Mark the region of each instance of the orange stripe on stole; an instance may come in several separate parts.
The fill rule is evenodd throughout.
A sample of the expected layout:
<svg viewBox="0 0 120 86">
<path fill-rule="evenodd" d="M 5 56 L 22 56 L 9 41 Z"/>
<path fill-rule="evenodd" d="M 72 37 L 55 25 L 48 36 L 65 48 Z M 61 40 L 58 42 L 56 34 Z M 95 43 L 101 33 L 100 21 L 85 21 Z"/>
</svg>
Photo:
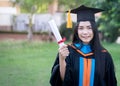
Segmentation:
<svg viewBox="0 0 120 86">
<path fill-rule="evenodd" d="M 84 58 L 84 71 L 83 75 L 84 73 L 83 78 L 83 86 L 90 86 L 90 80 L 91 68 L 91 59 L 88 59 Z"/>
<path fill-rule="evenodd" d="M 88 68 L 87 73 L 88 71 L 87 76 L 87 86 L 90 86 L 90 81 L 91 69 L 91 59 L 88 59 Z"/>
<path fill-rule="evenodd" d="M 84 66 L 83 79 L 83 86 L 87 86 L 86 79 L 87 81 L 87 59 L 84 58 Z"/>
</svg>

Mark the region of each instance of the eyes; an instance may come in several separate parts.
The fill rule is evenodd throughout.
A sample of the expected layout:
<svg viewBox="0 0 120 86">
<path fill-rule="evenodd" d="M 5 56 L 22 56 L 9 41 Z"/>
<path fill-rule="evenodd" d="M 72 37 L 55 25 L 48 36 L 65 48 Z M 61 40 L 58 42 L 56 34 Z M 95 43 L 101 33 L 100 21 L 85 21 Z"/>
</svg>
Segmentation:
<svg viewBox="0 0 120 86">
<path fill-rule="evenodd" d="M 78 26 L 78 30 L 88 29 L 92 29 L 92 27 L 90 26 Z"/>
</svg>

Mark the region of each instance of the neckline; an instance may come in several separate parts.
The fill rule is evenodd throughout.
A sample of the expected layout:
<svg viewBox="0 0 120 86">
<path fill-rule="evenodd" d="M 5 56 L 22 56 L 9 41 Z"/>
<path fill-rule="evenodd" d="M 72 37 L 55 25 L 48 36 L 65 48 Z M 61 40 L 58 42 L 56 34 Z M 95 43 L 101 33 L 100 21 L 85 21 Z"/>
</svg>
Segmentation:
<svg viewBox="0 0 120 86">
<path fill-rule="evenodd" d="M 93 52 L 92 52 L 85 54 L 74 45 L 76 44 L 72 45 L 68 45 L 70 46 L 74 49 L 84 57 L 90 56 L 94 54 Z"/>
<path fill-rule="evenodd" d="M 91 47 L 89 44 L 84 44 L 76 43 L 74 44 L 76 48 L 80 50 L 82 53 L 87 54 L 91 52 L 92 52 Z"/>
</svg>

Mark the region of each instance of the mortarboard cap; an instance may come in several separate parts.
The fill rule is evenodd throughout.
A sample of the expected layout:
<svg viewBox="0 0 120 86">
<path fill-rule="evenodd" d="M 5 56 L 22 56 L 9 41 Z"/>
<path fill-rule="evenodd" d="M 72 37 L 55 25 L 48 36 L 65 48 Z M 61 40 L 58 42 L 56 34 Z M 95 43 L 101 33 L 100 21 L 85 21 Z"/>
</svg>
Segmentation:
<svg viewBox="0 0 120 86">
<path fill-rule="evenodd" d="M 87 7 L 83 5 L 82 5 L 77 8 L 70 10 L 70 14 L 71 13 L 77 14 L 77 22 L 84 21 L 95 21 L 95 13 L 97 13 L 103 11 L 104 11 L 104 10 L 96 8 Z M 69 11 L 65 11 L 68 12 L 69 14 Z"/>
</svg>

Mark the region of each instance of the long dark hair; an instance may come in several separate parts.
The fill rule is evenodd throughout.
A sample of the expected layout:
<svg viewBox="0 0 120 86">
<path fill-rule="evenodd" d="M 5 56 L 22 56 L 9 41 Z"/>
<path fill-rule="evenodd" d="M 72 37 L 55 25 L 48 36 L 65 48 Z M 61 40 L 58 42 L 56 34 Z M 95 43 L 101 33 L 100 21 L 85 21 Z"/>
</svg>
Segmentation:
<svg viewBox="0 0 120 86">
<path fill-rule="evenodd" d="M 94 35 L 93 39 L 90 41 L 90 43 L 92 50 L 94 54 L 95 59 L 96 61 L 95 62 L 97 66 L 94 66 L 97 68 L 95 68 L 97 72 L 99 72 L 100 75 L 101 73 L 101 76 L 104 76 L 104 72 L 100 72 L 102 71 L 105 71 L 105 67 L 104 69 L 105 65 L 104 67 L 105 61 L 104 55 L 105 56 L 102 52 L 103 48 L 104 49 L 101 44 L 99 39 L 99 35 L 97 27 L 95 22 L 91 21 L 90 21 Z M 78 34 L 78 23 L 74 30 L 73 38 L 72 43 L 82 43 L 81 39 L 79 39 Z"/>
</svg>

